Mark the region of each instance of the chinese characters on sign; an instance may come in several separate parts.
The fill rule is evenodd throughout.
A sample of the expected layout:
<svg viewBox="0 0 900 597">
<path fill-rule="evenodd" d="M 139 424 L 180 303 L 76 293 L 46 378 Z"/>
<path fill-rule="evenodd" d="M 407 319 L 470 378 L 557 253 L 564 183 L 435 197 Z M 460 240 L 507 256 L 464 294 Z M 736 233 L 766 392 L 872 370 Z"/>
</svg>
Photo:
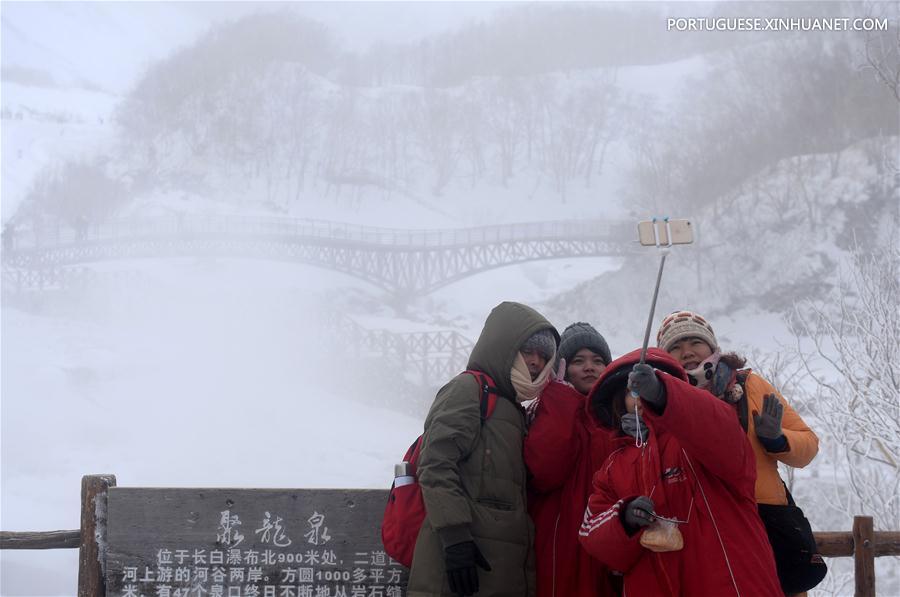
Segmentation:
<svg viewBox="0 0 900 597">
<path fill-rule="evenodd" d="M 229 510 L 222 512 L 216 541 L 221 544 L 235 547 L 243 541 L 244 537 L 235 528 L 241 525 L 238 515 L 232 515 Z"/>
<path fill-rule="evenodd" d="M 279 547 L 286 547 L 291 544 L 291 540 L 286 536 L 281 524 L 282 518 L 278 516 L 273 524 L 271 521 L 271 514 L 266 512 L 262 528 L 255 530 L 256 535 L 262 534 L 259 540 L 262 543 L 271 543 Z M 319 516 L 317 513 L 313 516 Z M 314 527 L 313 532 L 317 529 Z"/>
<path fill-rule="evenodd" d="M 305 536 L 310 544 L 317 545 L 326 543 L 330 538 L 327 527 L 322 528 L 324 521 L 324 516 L 315 511 L 312 516 L 307 520 L 312 528 Z"/>
<path fill-rule="evenodd" d="M 243 527 L 240 513 L 229 509 L 219 512 L 218 527 L 214 532 L 216 549 L 185 548 L 181 549 L 158 548 L 154 550 L 155 557 L 145 565 L 123 565 L 111 584 L 120 589 L 109 594 L 124 597 L 403 597 L 405 593 L 403 569 L 381 550 L 354 551 L 341 557 L 327 545 L 331 539 L 325 515 L 316 510 L 306 518 L 307 528 L 297 529 L 306 542 L 295 543 L 291 537 L 292 530 L 284 517 L 271 510 L 266 510 L 259 526 L 253 531 L 254 543 L 240 532 Z"/>
</svg>

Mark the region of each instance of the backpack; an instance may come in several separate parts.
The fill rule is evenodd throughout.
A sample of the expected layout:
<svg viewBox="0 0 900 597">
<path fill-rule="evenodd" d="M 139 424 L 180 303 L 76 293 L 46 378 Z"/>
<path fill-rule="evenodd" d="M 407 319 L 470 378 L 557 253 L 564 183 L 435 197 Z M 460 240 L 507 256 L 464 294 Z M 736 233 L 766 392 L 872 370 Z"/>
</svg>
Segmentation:
<svg viewBox="0 0 900 597">
<path fill-rule="evenodd" d="M 386 553 L 393 559 L 407 568 L 411 567 L 416 542 L 426 514 L 421 488 L 416 477 L 417 467 L 423 436 L 419 435 L 409 448 L 403 458 L 403 462 L 408 464 L 408 481 L 399 483 L 395 480 L 391 487 L 381 527 L 382 541 Z M 481 426 L 493 414 L 499 394 L 492 379 L 481 371 L 468 370 L 464 372 L 472 375 L 478 380 L 480 388 L 480 416 Z"/>
<path fill-rule="evenodd" d="M 827 573 L 827 566 L 819 551 L 809 522 L 800 508 L 796 504 L 790 492 L 785 485 L 789 505 L 778 505 L 758 504 L 759 514 L 764 524 L 769 541 L 773 549 L 778 577 L 782 588 L 786 595 L 805 592 L 817 586 L 824 578 Z"/>
</svg>

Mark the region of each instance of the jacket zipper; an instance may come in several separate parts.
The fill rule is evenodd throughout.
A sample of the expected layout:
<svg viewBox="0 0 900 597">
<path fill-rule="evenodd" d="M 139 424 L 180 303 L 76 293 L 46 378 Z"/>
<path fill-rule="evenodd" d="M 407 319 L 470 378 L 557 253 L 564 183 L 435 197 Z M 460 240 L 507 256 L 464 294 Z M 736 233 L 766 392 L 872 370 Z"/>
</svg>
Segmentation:
<svg viewBox="0 0 900 597">
<path fill-rule="evenodd" d="M 524 438 L 528 433 L 527 416 L 524 408 L 517 402 L 510 400 L 517 409 L 520 415 L 523 431 L 523 449 L 524 447 Z M 521 495 L 522 499 L 522 504 L 527 504 L 527 469 L 523 460 L 522 473 L 523 482 Z M 524 582 L 526 589 L 526 595 L 529 591 L 529 574 L 528 570 L 529 566 L 529 550 L 526 549 L 526 554 L 523 569 Z M 535 534 L 534 530 L 529 525 L 529 543 L 532 547 L 531 551 L 535 556 L 533 564 L 535 569 L 535 578 L 536 576 L 536 554 L 533 549 Z M 527 513 L 527 505 L 526 508 L 526 519 L 528 518 Z M 535 586 L 535 591 L 537 590 L 537 586 Z"/>
<path fill-rule="evenodd" d="M 556 577 L 557 555 L 558 524 L 560 519 L 560 513 L 558 513 L 556 519 L 554 530 L 552 559 L 553 563 L 552 574 L 552 593 L 553 597 L 556 597 L 556 592 L 557 582 Z"/>
<path fill-rule="evenodd" d="M 640 464 L 640 484 L 643 490 L 643 493 L 652 499 L 652 494 L 653 490 L 648 491 L 646 484 L 646 480 L 644 472 L 644 463 L 645 455 L 647 459 L 651 458 L 649 451 L 649 441 L 640 448 L 640 456 L 639 460 Z M 665 582 L 666 588 L 672 596 L 676 594 L 672 587 L 671 581 L 666 570 L 665 562 L 663 561 L 661 553 L 655 552 L 651 555 L 656 562 Z M 662 460 L 660 455 L 659 461 L 661 464 Z"/>
<path fill-rule="evenodd" d="M 690 467 L 707 508 L 708 512 L 721 547 L 732 582 L 737 596 L 740 597 L 741 594 L 737 585 L 727 552 L 723 542 L 714 516 L 709 503 L 706 497 L 700 480 L 695 471 L 691 460 L 682 447 L 682 452 Z"/>
</svg>

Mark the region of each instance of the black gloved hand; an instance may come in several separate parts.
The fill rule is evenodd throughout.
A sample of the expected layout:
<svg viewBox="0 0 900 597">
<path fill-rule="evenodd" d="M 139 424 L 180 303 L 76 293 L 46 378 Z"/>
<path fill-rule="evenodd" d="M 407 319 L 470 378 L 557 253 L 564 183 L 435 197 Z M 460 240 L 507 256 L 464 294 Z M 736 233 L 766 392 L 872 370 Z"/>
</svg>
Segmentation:
<svg viewBox="0 0 900 597">
<path fill-rule="evenodd" d="M 627 413 L 621 416 L 620 426 L 623 432 L 629 436 L 637 438 L 638 436 L 638 423 L 640 423 L 641 440 L 643 441 L 647 439 L 648 435 L 648 428 L 643 419 L 639 419 L 636 413 Z"/>
<path fill-rule="evenodd" d="M 461 597 L 465 597 L 476 594 L 479 589 L 478 575 L 476 565 L 486 571 L 491 571 L 491 567 L 473 541 L 466 541 L 445 548 L 445 564 L 450 590 Z"/>
<path fill-rule="evenodd" d="M 782 428 L 783 406 L 775 394 L 769 394 L 764 396 L 762 410 L 761 414 L 754 410 L 753 415 L 756 435 L 761 439 L 774 440 L 779 438 L 783 435 Z"/>
<path fill-rule="evenodd" d="M 638 394 L 642 399 L 655 408 L 655 410 L 660 411 L 664 408 L 666 403 L 663 386 L 657 377 L 655 371 L 650 365 L 637 363 L 634 366 L 628 377 L 628 389 L 632 392 Z"/>
<path fill-rule="evenodd" d="M 631 535 L 640 528 L 650 525 L 653 519 L 654 505 L 650 497 L 644 496 L 640 496 L 630 501 L 625 507 L 623 519 L 627 530 Z"/>
</svg>

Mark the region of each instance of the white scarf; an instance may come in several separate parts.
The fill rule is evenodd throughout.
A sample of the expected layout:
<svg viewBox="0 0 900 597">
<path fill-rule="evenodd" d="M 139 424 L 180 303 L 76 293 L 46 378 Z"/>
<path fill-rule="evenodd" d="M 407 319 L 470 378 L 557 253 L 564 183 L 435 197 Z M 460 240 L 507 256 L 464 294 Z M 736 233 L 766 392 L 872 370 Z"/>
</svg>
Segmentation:
<svg viewBox="0 0 900 597">
<path fill-rule="evenodd" d="M 689 370 L 685 370 L 689 377 L 698 388 L 705 389 L 710 385 L 719 361 L 721 357 L 720 351 L 717 350 L 699 364 L 695 369 Z"/>
<path fill-rule="evenodd" d="M 517 352 L 516 357 L 511 372 L 511 382 L 516 392 L 516 401 L 521 402 L 534 399 L 538 397 L 551 378 L 551 373 L 553 366 L 553 359 L 549 360 L 543 369 L 533 382 L 526 363 L 522 354 Z"/>
</svg>

